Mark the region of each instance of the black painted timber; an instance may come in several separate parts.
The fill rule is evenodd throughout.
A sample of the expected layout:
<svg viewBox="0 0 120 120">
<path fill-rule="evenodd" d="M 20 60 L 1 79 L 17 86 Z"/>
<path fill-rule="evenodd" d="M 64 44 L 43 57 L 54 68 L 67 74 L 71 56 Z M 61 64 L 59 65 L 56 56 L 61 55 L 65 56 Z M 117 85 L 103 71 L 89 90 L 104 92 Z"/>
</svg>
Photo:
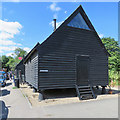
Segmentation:
<svg viewBox="0 0 120 120">
<path fill-rule="evenodd" d="M 90 85 L 93 86 L 104 86 L 108 85 L 108 56 L 110 56 L 110 54 L 108 53 L 94 28 L 88 18 L 81 6 L 79 8 L 75 10 L 75 11 L 63 24 L 57 29 L 40 45 L 39 45 L 30 52 L 25 59 L 24 65 L 25 64 L 26 81 L 33 85 L 36 89 L 41 90 L 49 89 L 70 88 L 75 88 L 76 83 L 77 79 L 76 62 L 76 56 L 89 56 L 89 77 Z M 78 28 L 75 28 L 67 26 L 69 22 L 79 11 L 91 30 L 87 30 Z"/>
<path fill-rule="evenodd" d="M 20 77 L 20 71 L 22 76 L 23 74 L 25 77 L 25 65 L 23 63 L 23 59 L 16 65 L 15 69 L 16 73 L 15 71 L 16 75 L 16 76 L 19 80 L 19 83 L 22 83 L 22 79 L 23 79 L 21 75 Z"/>
</svg>

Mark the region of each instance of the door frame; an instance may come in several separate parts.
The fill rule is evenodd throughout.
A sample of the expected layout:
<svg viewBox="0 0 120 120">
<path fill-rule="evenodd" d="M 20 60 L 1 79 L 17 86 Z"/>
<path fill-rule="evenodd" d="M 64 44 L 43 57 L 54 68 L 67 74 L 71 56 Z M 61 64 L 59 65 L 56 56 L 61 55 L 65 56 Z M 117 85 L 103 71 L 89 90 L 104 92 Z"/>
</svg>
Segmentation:
<svg viewBox="0 0 120 120">
<path fill-rule="evenodd" d="M 75 66 L 76 70 L 75 68 L 76 72 L 76 85 L 78 85 L 77 80 L 78 82 L 77 73 L 77 58 L 78 56 L 83 57 L 87 57 L 89 59 L 89 63 L 90 61 L 90 55 L 77 54 L 76 53 L 75 60 Z M 88 85 L 90 85 L 90 78 L 89 80 L 90 73 L 89 75 L 90 71 L 90 63 L 88 65 Z"/>
</svg>

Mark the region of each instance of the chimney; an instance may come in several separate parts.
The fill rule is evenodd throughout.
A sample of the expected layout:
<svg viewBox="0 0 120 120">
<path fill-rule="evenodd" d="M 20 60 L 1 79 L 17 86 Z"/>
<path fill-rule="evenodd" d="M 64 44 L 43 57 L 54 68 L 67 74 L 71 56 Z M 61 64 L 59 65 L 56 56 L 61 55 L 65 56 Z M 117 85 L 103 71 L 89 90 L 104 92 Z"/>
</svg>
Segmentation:
<svg viewBox="0 0 120 120">
<path fill-rule="evenodd" d="M 54 23 L 54 32 L 56 29 L 56 19 L 53 19 Z"/>
</svg>

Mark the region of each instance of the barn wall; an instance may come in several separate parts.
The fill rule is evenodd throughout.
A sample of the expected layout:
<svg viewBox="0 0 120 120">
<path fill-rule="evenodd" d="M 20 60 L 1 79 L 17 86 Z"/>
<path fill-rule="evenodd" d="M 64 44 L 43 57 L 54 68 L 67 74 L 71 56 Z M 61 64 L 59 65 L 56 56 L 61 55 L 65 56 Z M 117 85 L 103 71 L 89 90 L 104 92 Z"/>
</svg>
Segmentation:
<svg viewBox="0 0 120 120">
<path fill-rule="evenodd" d="M 39 70 L 44 70 L 48 70 L 48 72 L 41 72 L 39 71 L 39 89 L 43 89 L 69 87 L 75 87 L 76 81 L 76 56 L 77 54 L 82 55 L 90 55 L 90 73 L 89 78 L 91 82 L 92 85 L 107 85 L 108 83 L 108 58 L 106 54 L 101 46 L 98 38 L 95 32 L 93 31 L 79 29 L 70 27 L 67 27 L 62 29 L 58 29 L 48 40 L 44 42 L 44 44 L 39 47 Z"/>
<path fill-rule="evenodd" d="M 16 76 L 19 80 L 19 81 L 21 84 L 24 78 L 21 78 L 23 77 L 19 75 L 19 71 L 21 71 L 21 75 L 24 75 L 25 77 L 25 65 L 23 64 L 23 60 L 17 65 L 15 71 L 16 69 Z"/>
<path fill-rule="evenodd" d="M 25 69 L 26 81 L 27 82 L 33 86 L 34 88 L 38 89 L 38 55 L 36 51 L 35 53 L 33 53 L 29 59 L 27 61 L 25 65 Z"/>
</svg>

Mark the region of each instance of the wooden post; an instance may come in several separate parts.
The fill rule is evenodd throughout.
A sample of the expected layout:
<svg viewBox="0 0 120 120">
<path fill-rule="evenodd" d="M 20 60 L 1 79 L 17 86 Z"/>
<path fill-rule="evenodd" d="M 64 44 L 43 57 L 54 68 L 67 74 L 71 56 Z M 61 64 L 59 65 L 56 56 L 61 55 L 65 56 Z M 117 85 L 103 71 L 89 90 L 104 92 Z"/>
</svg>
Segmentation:
<svg viewBox="0 0 120 120">
<path fill-rule="evenodd" d="M 36 93 L 37 91 L 37 89 L 35 88 L 33 88 L 33 93 Z"/>
<path fill-rule="evenodd" d="M 106 90 L 105 87 L 107 86 L 102 86 L 102 90 L 101 94 L 106 94 Z"/>
<path fill-rule="evenodd" d="M 39 91 L 38 101 L 41 102 L 43 99 L 44 101 L 44 95 L 43 91 Z"/>
</svg>

